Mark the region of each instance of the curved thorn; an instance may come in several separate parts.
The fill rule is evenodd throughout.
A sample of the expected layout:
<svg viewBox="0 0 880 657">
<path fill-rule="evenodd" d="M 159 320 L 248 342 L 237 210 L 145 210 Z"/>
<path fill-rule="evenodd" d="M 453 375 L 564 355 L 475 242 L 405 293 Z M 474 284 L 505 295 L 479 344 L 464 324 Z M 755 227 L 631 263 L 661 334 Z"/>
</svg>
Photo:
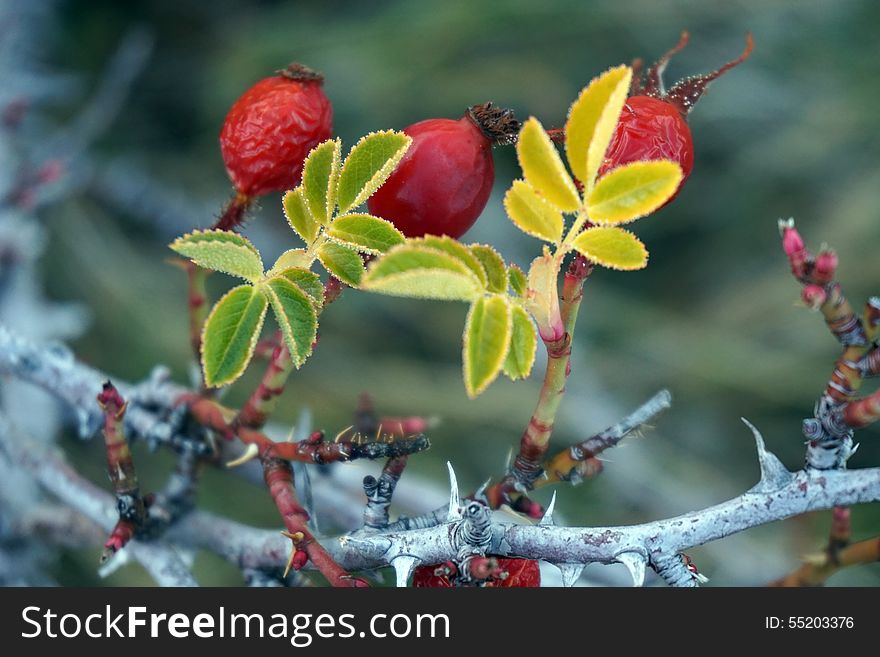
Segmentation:
<svg viewBox="0 0 880 657">
<path fill-rule="evenodd" d="M 539 526 L 550 526 L 555 525 L 553 518 L 553 513 L 555 508 L 556 498 L 556 491 L 554 491 L 551 500 L 546 509 L 541 519 L 538 523 Z"/>
<path fill-rule="evenodd" d="M 258 446 L 254 443 L 250 443 L 242 454 L 235 459 L 226 463 L 226 467 L 229 468 L 240 466 L 258 456 L 259 452 Z"/>
<path fill-rule="evenodd" d="M 410 576 L 415 568 L 420 562 L 418 558 L 408 555 L 401 555 L 391 560 L 391 564 L 395 571 L 396 575 L 396 587 L 406 587 Z"/>
<path fill-rule="evenodd" d="M 461 506 L 459 489 L 456 476 L 453 468 L 450 462 L 447 461 L 450 483 L 450 494 L 447 518 L 449 521 L 461 519 L 460 505 Z"/>
<path fill-rule="evenodd" d="M 480 499 L 481 498 L 485 498 L 485 492 L 492 481 L 492 477 L 488 477 L 479 487 L 474 494 L 474 498 Z"/>
<path fill-rule="evenodd" d="M 789 471 L 785 467 L 775 455 L 767 450 L 762 436 L 758 429 L 744 418 L 740 418 L 744 424 L 751 429 L 756 442 L 759 464 L 761 473 L 760 480 L 756 486 L 751 489 L 752 492 L 767 492 L 779 489 L 791 480 L 794 475 Z"/>
<path fill-rule="evenodd" d="M 563 587 L 572 587 L 580 577 L 585 567 L 585 564 L 579 563 L 562 563 L 560 564 L 555 564 L 562 574 Z"/>
<path fill-rule="evenodd" d="M 647 560 L 644 555 L 633 551 L 627 551 L 619 554 L 615 557 L 618 561 L 627 567 L 633 580 L 633 587 L 639 587 L 644 586 L 646 570 Z"/>
</svg>

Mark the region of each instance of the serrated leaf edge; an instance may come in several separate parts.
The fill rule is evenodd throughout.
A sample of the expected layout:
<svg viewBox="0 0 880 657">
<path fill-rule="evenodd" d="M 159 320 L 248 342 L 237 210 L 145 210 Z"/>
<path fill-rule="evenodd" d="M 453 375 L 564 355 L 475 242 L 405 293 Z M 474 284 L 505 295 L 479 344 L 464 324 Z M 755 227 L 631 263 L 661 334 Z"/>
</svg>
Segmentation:
<svg viewBox="0 0 880 657">
<path fill-rule="evenodd" d="M 579 250 L 576 245 L 577 240 L 575 240 L 575 249 L 594 262 L 608 269 L 619 271 L 637 271 L 646 268 L 648 264 L 650 254 L 644 244 L 632 231 L 617 226 L 603 225 L 592 228 L 588 228 L 583 231 L 582 235 L 597 229 L 615 229 L 632 236 L 641 247 L 645 257 L 644 263 L 636 267 L 623 267 L 618 265 L 606 263 L 596 259 L 592 256 Z"/>
<path fill-rule="evenodd" d="M 263 327 L 269 304 L 268 298 L 254 332 L 245 358 L 240 369 L 234 373 L 232 377 L 220 382 L 210 382 L 207 372 L 205 371 L 204 348 L 206 340 L 207 327 L 221 302 L 237 290 L 248 286 L 258 294 L 265 295 L 259 288 L 253 285 L 239 285 L 228 291 L 216 301 L 211 311 L 204 321 L 200 335 L 202 350 L 201 357 L 202 371 L 206 386 L 217 388 L 231 384 L 241 376 L 251 361 Z"/>
<path fill-rule="evenodd" d="M 403 144 L 386 162 L 381 168 L 377 170 L 368 182 L 346 207 L 338 206 L 341 214 L 347 213 L 360 205 L 376 191 L 385 181 L 406 153 L 412 143 L 412 138 L 401 131 L 392 130 L 372 131 L 363 136 L 353 145 L 340 169 L 340 173 L 337 179 L 337 203 L 338 201 L 338 185 L 345 170 L 345 165 L 353 152 L 368 139 L 377 135 L 398 135 L 403 137 Z M 372 184 L 378 179 L 382 180 L 377 184 Z"/>
<path fill-rule="evenodd" d="M 489 294 L 474 300 L 469 308 L 463 332 L 462 345 L 463 376 L 467 395 L 470 399 L 474 399 L 487 389 L 497 378 L 501 372 L 509 350 L 512 331 L 512 312 L 510 303 L 504 295 L 496 294 Z M 474 308 L 481 299 L 487 301 L 497 297 L 503 301 L 507 314 L 507 334 L 505 338 L 506 348 L 501 351 L 501 356 L 493 368 L 494 374 L 490 375 L 485 381 L 475 388 L 471 389 L 469 373 L 470 365 L 467 355 L 469 342 L 469 326 Z"/>
</svg>

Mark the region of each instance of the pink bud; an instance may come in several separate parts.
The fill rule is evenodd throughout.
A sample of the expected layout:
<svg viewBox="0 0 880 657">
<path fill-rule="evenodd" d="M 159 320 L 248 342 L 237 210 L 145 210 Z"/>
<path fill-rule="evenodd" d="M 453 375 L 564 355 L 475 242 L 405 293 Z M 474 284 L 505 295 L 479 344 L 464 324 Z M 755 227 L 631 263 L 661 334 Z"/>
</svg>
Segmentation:
<svg viewBox="0 0 880 657">
<path fill-rule="evenodd" d="M 799 279 L 804 276 L 806 269 L 806 262 L 809 255 L 807 251 L 803 240 L 795 228 L 787 226 L 783 228 L 783 248 L 790 262 L 792 273 Z"/>
<path fill-rule="evenodd" d="M 834 278 L 838 264 L 838 258 L 835 252 L 831 250 L 823 250 L 816 257 L 814 268 L 814 277 L 815 282 L 823 285 L 828 283 Z"/>
<path fill-rule="evenodd" d="M 824 304 L 827 299 L 827 294 L 824 288 L 818 285 L 813 284 L 805 285 L 802 291 L 802 299 L 805 304 L 813 310 L 817 310 Z"/>
<path fill-rule="evenodd" d="M 787 227 L 783 229 L 783 249 L 788 256 L 791 256 L 805 249 L 805 244 L 802 238 L 794 227 Z"/>
</svg>

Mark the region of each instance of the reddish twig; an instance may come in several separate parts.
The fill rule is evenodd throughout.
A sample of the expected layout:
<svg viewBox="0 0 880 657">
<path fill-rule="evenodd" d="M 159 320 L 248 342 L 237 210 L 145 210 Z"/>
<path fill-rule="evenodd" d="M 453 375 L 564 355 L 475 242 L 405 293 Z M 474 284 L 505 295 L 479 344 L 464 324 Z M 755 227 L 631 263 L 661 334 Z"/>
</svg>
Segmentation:
<svg viewBox="0 0 880 657">
<path fill-rule="evenodd" d="M 556 415 L 565 391 L 565 384 L 570 372 L 571 341 L 583 293 L 584 282 L 592 271 L 593 265 L 581 255 L 575 255 L 564 276 L 562 295 L 560 301 L 560 310 L 565 331 L 562 338 L 545 342 L 548 358 L 544 379 L 537 406 L 520 441 L 519 451 L 505 477 L 485 491 L 488 502 L 494 509 L 505 502 L 517 509 L 517 499 L 533 488 L 542 471 L 542 466 L 549 444 Z M 540 515 L 541 510 L 538 505 L 529 504 L 525 510 L 532 515 Z"/>
<path fill-rule="evenodd" d="M 804 419 L 803 431 L 809 442 L 807 465 L 819 469 L 842 467 L 851 454 L 853 429 L 863 427 L 880 420 L 880 391 L 860 399 L 857 394 L 865 377 L 872 374 L 880 360 L 875 342 L 880 336 L 880 298 L 874 297 L 868 300 L 864 313 L 860 317 L 845 296 L 840 285 L 835 279 L 838 263 L 837 255 L 830 249 L 824 248 L 815 256 L 807 249 L 792 220 L 780 222 L 782 244 L 794 276 L 803 285 L 802 300 L 810 307 L 821 312 L 830 330 L 843 347 L 842 355 L 836 360 L 834 369 L 824 391 L 816 403 L 813 418 Z"/>
<path fill-rule="evenodd" d="M 625 436 L 638 429 L 659 413 L 670 406 L 671 396 L 668 391 L 663 390 L 621 421 L 594 435 L 559 452 L 548 460 L 544 468 L 544 477 L 535 482 L 535 488 L 564 481 L 576 484 L 581 480 L 598 474 L 602 469 L 602 462 L 596 458 L 602 452 L 617 445 Z"/>
<path fill-rule="evenodd" d="M 850 544 L 851 526 L 851 517 L 849 507 L 834 507 L 828 543 L 821 554 L 805 557 L 801 566 L 790 573 L 770 583 L 769 586 L 778 587 L 812 587 L 824 585 L 830 577 L 844 568 L 872 563 L 880 561 L 880 536 Z"/>
<path fill-rule="evenodd" d="M 333 587 L 364 587 L 368 585 L 364 580 L 350 576 L 314 537 L 308 527 L 309 515 L 297 500 L 294 485 L 292 468 L 288 462 L 278 458 L 262 457 L 261 461 L 264 473 L 264 478 L 270 494 L 283 520 L 287 530 L 284 535 L 292 540 L 292 550 L 285 574 L 292 568 L 299 570 L 310 560 Z"/>
<path fill-rule="evenodd" d="M 137 534 L 144 529 L 148 521 L 147 504 L 145 500 L 140 494 L 138 480 L 134 464 L 124 429 L 124 419 L 126 403 L 111 382 L 107 381 L 97 399 L 104 414 L 104 422 L 103 433 L 105 441 L 108 473 L 116 496 L 119 519 L 106 542 L 100 559 L 102 563 L 123 547 Z"/>
</svg>

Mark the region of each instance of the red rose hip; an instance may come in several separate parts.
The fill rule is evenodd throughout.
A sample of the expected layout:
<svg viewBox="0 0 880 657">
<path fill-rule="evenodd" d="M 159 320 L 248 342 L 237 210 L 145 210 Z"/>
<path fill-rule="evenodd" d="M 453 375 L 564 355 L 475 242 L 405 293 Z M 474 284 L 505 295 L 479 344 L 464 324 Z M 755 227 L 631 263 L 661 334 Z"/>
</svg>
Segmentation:
<svg viewBox="0 0 880 657">
<path fill-rule="evenodd" d="M 332 106 L 322 89 L 322 76 L 301 65 L 293 64 L 286 69 L 253 85 L 234 103 L 227 115 L 220 133 L 221 152 L 229 176 L 238 194 L 218 221 L 216 228 L 231 229 L 240 223 L 247 208 L 255 197 L 273 192 L 279 192 L 295 187 L 300 181 L 304 161 L 310 150 L 332 135 Z"/>
<path fill-rule="evenodd" d="M 494 180 L 493 144 L 512 143 L 520 126 L 511 111 L 494 107 L 491 103 L 471 107 L 462 119 L 429 119 L 411 125 L 403 130 L 413 141 L 408 151 L 388 180 L 367 200 L 370 212 L 391 222 L 408 237 L 418 237 L 428 234 L 460 237 L 473 225 L 487 204 Z"/>
<path fill-rule="evenodd" d="M 694 153 L 691 132 L 686 120 L 687 115 L 705 91 L 709 83 L 748 58 L 753 48 L 752 36 L 748 33 L 745 49 L 739 57 L 711 73 L 690 77 L 680 81 L 667 91 L 663 87 L 662 74 L 672 56 L 684 48 L 688 41 L 688 32 L 683 32 L 678 44 L 664 55 L 648 72 L 644 82 L 638 72 L 634 75 L 631 94 L 623 108 L 617 128 L 606 153 L 604 162 L 599 172 L 600 176 L 617 167 L 637 161 L 667 159 L 677 162 L 682 170 L 683 176 L 678 189 L 667 202 L 675 198 L 690 174 L 693 167 Z"/>
</svg>

